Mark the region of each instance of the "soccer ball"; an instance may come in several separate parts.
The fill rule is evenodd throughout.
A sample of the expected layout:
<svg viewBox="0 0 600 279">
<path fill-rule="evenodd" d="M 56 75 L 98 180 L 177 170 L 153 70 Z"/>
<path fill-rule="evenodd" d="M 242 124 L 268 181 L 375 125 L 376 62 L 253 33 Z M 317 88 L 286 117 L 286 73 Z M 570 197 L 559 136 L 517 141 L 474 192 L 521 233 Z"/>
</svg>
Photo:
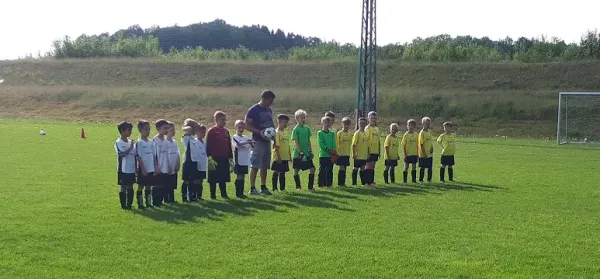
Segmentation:
<svg viewBox="0 0 600 279">
<path fill-rule="evenodd" d="M 276 130 L 274 128 L 270 127 L 271 128 L 266 128 L 263 132 L 263 136 L 268 140 L 273 140 L 275 138 L 276 134 Z"/>
<path fill-rule="evenodd" d="M 40 136 L 41 134 L 42 136 L 47 134 L 46 133 L 44 130 L 41 130 L 40 132 Z"/>
</svg>

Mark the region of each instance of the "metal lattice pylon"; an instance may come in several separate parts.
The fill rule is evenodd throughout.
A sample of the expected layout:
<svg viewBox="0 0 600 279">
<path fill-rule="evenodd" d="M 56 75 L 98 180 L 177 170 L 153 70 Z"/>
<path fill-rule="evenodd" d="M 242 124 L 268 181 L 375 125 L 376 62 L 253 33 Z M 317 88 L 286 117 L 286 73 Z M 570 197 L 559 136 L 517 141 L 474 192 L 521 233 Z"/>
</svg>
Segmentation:
<svg viewBox="0 0 600 279">
<path fill-rule="evenodd" d="M 376 0 L 363 0 L 362 13 L 361 44 L 359 50 L 357 68 L 357 118 L 366 116 L 369 111 L 376 111 L 377 95 L 377 78 L 376 80 L 377 58 L 376 27 Z"/>
</svg>

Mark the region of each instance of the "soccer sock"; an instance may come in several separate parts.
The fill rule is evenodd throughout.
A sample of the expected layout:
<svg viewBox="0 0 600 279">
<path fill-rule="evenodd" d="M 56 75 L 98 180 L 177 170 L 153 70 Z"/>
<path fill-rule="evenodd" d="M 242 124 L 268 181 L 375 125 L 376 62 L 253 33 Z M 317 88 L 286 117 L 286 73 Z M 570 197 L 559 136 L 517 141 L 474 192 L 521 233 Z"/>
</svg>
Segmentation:
<svg viewBox="0 0 600 279">
<path fill-rule="evenodd" d="M 370 169 L 369 172 L 369 183 L 375 183 L 375 169 Z"/>
<path fill-rule="evenodd" d="M 309 174 L 308 179 L 308 187 L 309 189 L 313 189 L 314 187 L 314 174 Z"/>
<path fill-rule="evenodd" d="M 389 180 L 388 177 L 389 173 L 389 169 L 386 168 L 383 173 L 384 178 L 384 182 L 387 184 L 389 184 Z"/>
<path fill-rule="evenodd" d="M 182 201 L 184 201 L 184 202 L 188 200 L 188 184 L 185 182 L 183 182 L 181 186 L 181 191 Z"/>
<path fill-rule="evenodd" d="M 295 175 L 293 176 L 296 186 L 296 188 L 300 188 L 301 186 L 300 181 L 300 177 L 299 175 Z"/>
<path fill-rule="evenodd" d="M 365 185 L 367 180 L 366 177 L 366 172 L 368 171 L 364 170 L 361 170 L 360 173 L 360 177 L 361 185 Z"/>
<path fill-rule="evenodd" d="M 407 183 L 408 179 L 408 171 L 403 171 L 403 182 L 406 183 Z"/>
<path fill-rule="evenodd" d="M 392 167 L 390 169 L 390 181 L 391 183 L 395 183 L 395 169 L 396 168 Z"/>
<path fill-rule="evenodd" d="M 445 181 L 445 168 L 443 167 L 441 167 L 439 172 L 440 174 L 440 181 L 443 182 Z"/>
<path fill-rule="evenodd" d="M 333 166 L 331 166 L 328 171 L 328 178 L 327 183 L 328 181 L 327 185 L 329 186 L 333 186 Z"/>
<path fill-rule="evenodd" d="M 127 197 L 126 198 L 126 204 L 127 208 L 131 208 L 132 204 L 133 204 L 134 194 L 134 190 L 132 189 L 127 189 L 126 192 Z"/>
<path fill-rule="evenodd" d="M 454 172 L 453 168 L 448 168 L 448 176 L 450 181 L 454 181 Z"/>
<path fill-rule="evenodd" d="M 277 184 L 279 180 L 279 173 L 277 172 L 273 172 L 272 177 L 272 190 L 275 191 L 278 189 Z"/>
<path fill-rule="evenodd" d="M 318 181 L 317 183 L 319 187 L 325 186 L 324 185 L 324 178 L 325 174 L 323 168 L 321 167 L 318 174 L 317 181 Z"/>
<path fill-rule="evenodd" d="M 144 208 L 144 203 L 143 192 L 140 190 L 139 189 L 136 193 L 136 198 L 138 206 L 140 209 Z"/>
<path fill-rule="evenodd" d="M 220 192 L 222 197 L 225 198 L 227 198 L 228 197 L 226 187 L 226 183 L 224 182 L 220 182 L 219 185 Z"/>
<path fill-rule="evenodd" d="M 413 183 L 417 182 L 416 181 L 416 170 L 412 169 L 414 170 L 411 170 L 411 178 Z"/>
<path fill-rule="evenodd" d="M 279 179 L 280 187 L 279 189 L 283 191 L 284 189 L 285 191 L 286 178 L 285 173 L 279 173 Z"/>
<path fill-rule="evenodd" d="M 119 192 L 119 198 L 121 206 L 122 209 L 126 209 L 126 193 L 124 192 Z"/>
<path fill-rule="evenodd" d="M 244 180 L 235 180 L 234 184 L 235 182 L 236 196 L 239 197 L 243 195 L 243 194 L 244 188 L 243 190 L 244 184 L 243 186 Z"/>
<path fill-rule="evenodd" d="M 346 171 L 339 170 L 338 173 L 338 186 L 343 186 L 345 185 L 346 177 Z"/>
<path fill-rule="evenodd" d="M 209 183 L 210 193 L 210 197 L 211 199 L 215 199 L 216 197 L 216 187 L 217 187 L 216 183 L 212 182 Z"/>
<path fill-rule="evenodd" d="M 427 180 L 429 183 L 432 179 L 432 168 L 428 168 L 427 171 Z"/>
<path fill-rule="evenodd" d="M 151 199 L 151 190 L 147 189 L 145 189 L 144 192 L 144 198 L 146 206 L 146 207 L 150 207 L 152 206 Z"/>
<path fill-rule="evenodd" d="M 202 199 L 203 189 L 203 184 L 202 179 L 199 184 L 195 184 L 194 193 L 194 198 L 197 199 Z"/>
<path fill-rule="evenodd" d="M 419 181 L 422 182 L 423 182 L 425 172 L 425 168 L 420 168 L 419 175 Z"/>
<path fill-rule="evenodd" d="M 358 171 L 359 170 L 355 169 L 352 172 L 352 185 L 356 186 L 357 185 Z"/>
</svg>

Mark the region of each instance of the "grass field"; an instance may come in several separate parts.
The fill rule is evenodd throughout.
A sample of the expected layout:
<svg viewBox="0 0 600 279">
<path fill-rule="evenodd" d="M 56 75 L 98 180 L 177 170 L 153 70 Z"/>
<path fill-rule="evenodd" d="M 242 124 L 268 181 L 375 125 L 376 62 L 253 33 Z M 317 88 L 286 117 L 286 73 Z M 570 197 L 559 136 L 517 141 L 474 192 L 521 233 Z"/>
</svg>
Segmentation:
<svg viewBox="0 0 600 279">
<path fill-rule="evenodd" d="M 599 181 L 600 149 L 557 145 L 550 141 L 463 139 L 457 146 L 456 183 L 440 183 L 337 188 L 326 190 L 278 193 L 274 196 L 228 201 L 207 201 L 197 204 L 183 204 L 147 211 L 122 211 L 118 203 L 113 142 L 118 137 L 114 125 L 4 119 L 0 123 L 5 139 L 0 144 L 0 165 L 4 167 L 0 195 L 0 277 L 9 278 L 408 278 L 596 278 L 600 272 L 600 196 Z M 78 139 L 81 127 L 87 128 L 88 140 Z M 47 136 L 38 136 L 39 129 L 47 130 Z"/>
</svg>

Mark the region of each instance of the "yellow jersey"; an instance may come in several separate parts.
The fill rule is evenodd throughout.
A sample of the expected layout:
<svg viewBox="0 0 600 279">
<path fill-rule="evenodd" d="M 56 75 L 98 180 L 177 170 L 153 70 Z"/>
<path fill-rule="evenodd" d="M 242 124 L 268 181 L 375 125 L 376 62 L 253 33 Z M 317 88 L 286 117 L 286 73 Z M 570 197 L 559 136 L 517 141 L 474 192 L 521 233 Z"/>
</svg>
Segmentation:
<svg viewBox="0 0 600 279">
<path fill-rule="evenodd" d="M 399 158 L 399 142 L 397 137 L 396 136 L 388 135 L 385 140 L 384 145 L 385 149 L 386 147 L 390 151 L 385 153 L 385 159 L 388 160 L 398 160 Z M 389 152 L 389 157 L 388 155 Z"/>
<path fill-rule="evenodd" d="M 404 152 L 405 152 L 405 156 L 417 156 L 419 151 L 418 138 L 418 134 L 414 132 L 413 133 L 407 132 L 403 135 L 402 140 L 402 144 Z"/>
<path fill-rule="evenodd" d="M 369 143 L 369 147 L 368 150 L 369 154 L 380 154 L 381 150 L 381 144 L 380 139 L 382 134 L 380 128 L 375 126 L 367 126 L 365 129 Z"/>
<path fill-rule="evenodd" d="M 351 132 L 347 131 L 348 132 L 339 131 L 337 134 L 336 140 L 336 144 L 337 150 L 339 156 L 351 156 L 352 152 L 352 143 L 353 135 Z"/>
<path fill-rule="evenodd" d="M 368 138 L 366 132 L 362 131 L 356 131 L 353 137 L 352 141 L 352 145 L 357 147 L 356 148 L 357 152 L 356 156 L 357 155 L 354 159 L 359 160 L 365 160 L 368 158 L 369 152 L 369 148 L 368 150 L 369 145 Z"/>
<path fill-rule="evenodd" d="M 276 149 L 274 148 L 278 147 L 281 160 L 284 161 L 290 161 L 291 159 L 290 137 L 288 132 L 284 130 L 285 131 L 277 131 L 276 134 L 275 139 L 275 143 L 273 146 L 272 159 L 273 161 L 277 160 L 277 156 Z"/>
<path fill-rule="evenodd" d="M 432 157 L 433 153 L 432 137 L 431 130 L 427 131 L 421 130 L 420 134 L 419 132 L 418 143 L 419 150 L 418 154 L 420 158 L 427 158 Z M 424 156 L 426 152 L 427 156 Z M 424 148 L 425 150 L 422 149 Z"/>
<path fill-rule="evenodd" d="M 441 155 L 443 156 L 454 155 L 455 153 L 455 135 L 453 134 L 442 134 L 438 137 L 437 142 L 441 144 L 442 150 Z"/>
</svg>

